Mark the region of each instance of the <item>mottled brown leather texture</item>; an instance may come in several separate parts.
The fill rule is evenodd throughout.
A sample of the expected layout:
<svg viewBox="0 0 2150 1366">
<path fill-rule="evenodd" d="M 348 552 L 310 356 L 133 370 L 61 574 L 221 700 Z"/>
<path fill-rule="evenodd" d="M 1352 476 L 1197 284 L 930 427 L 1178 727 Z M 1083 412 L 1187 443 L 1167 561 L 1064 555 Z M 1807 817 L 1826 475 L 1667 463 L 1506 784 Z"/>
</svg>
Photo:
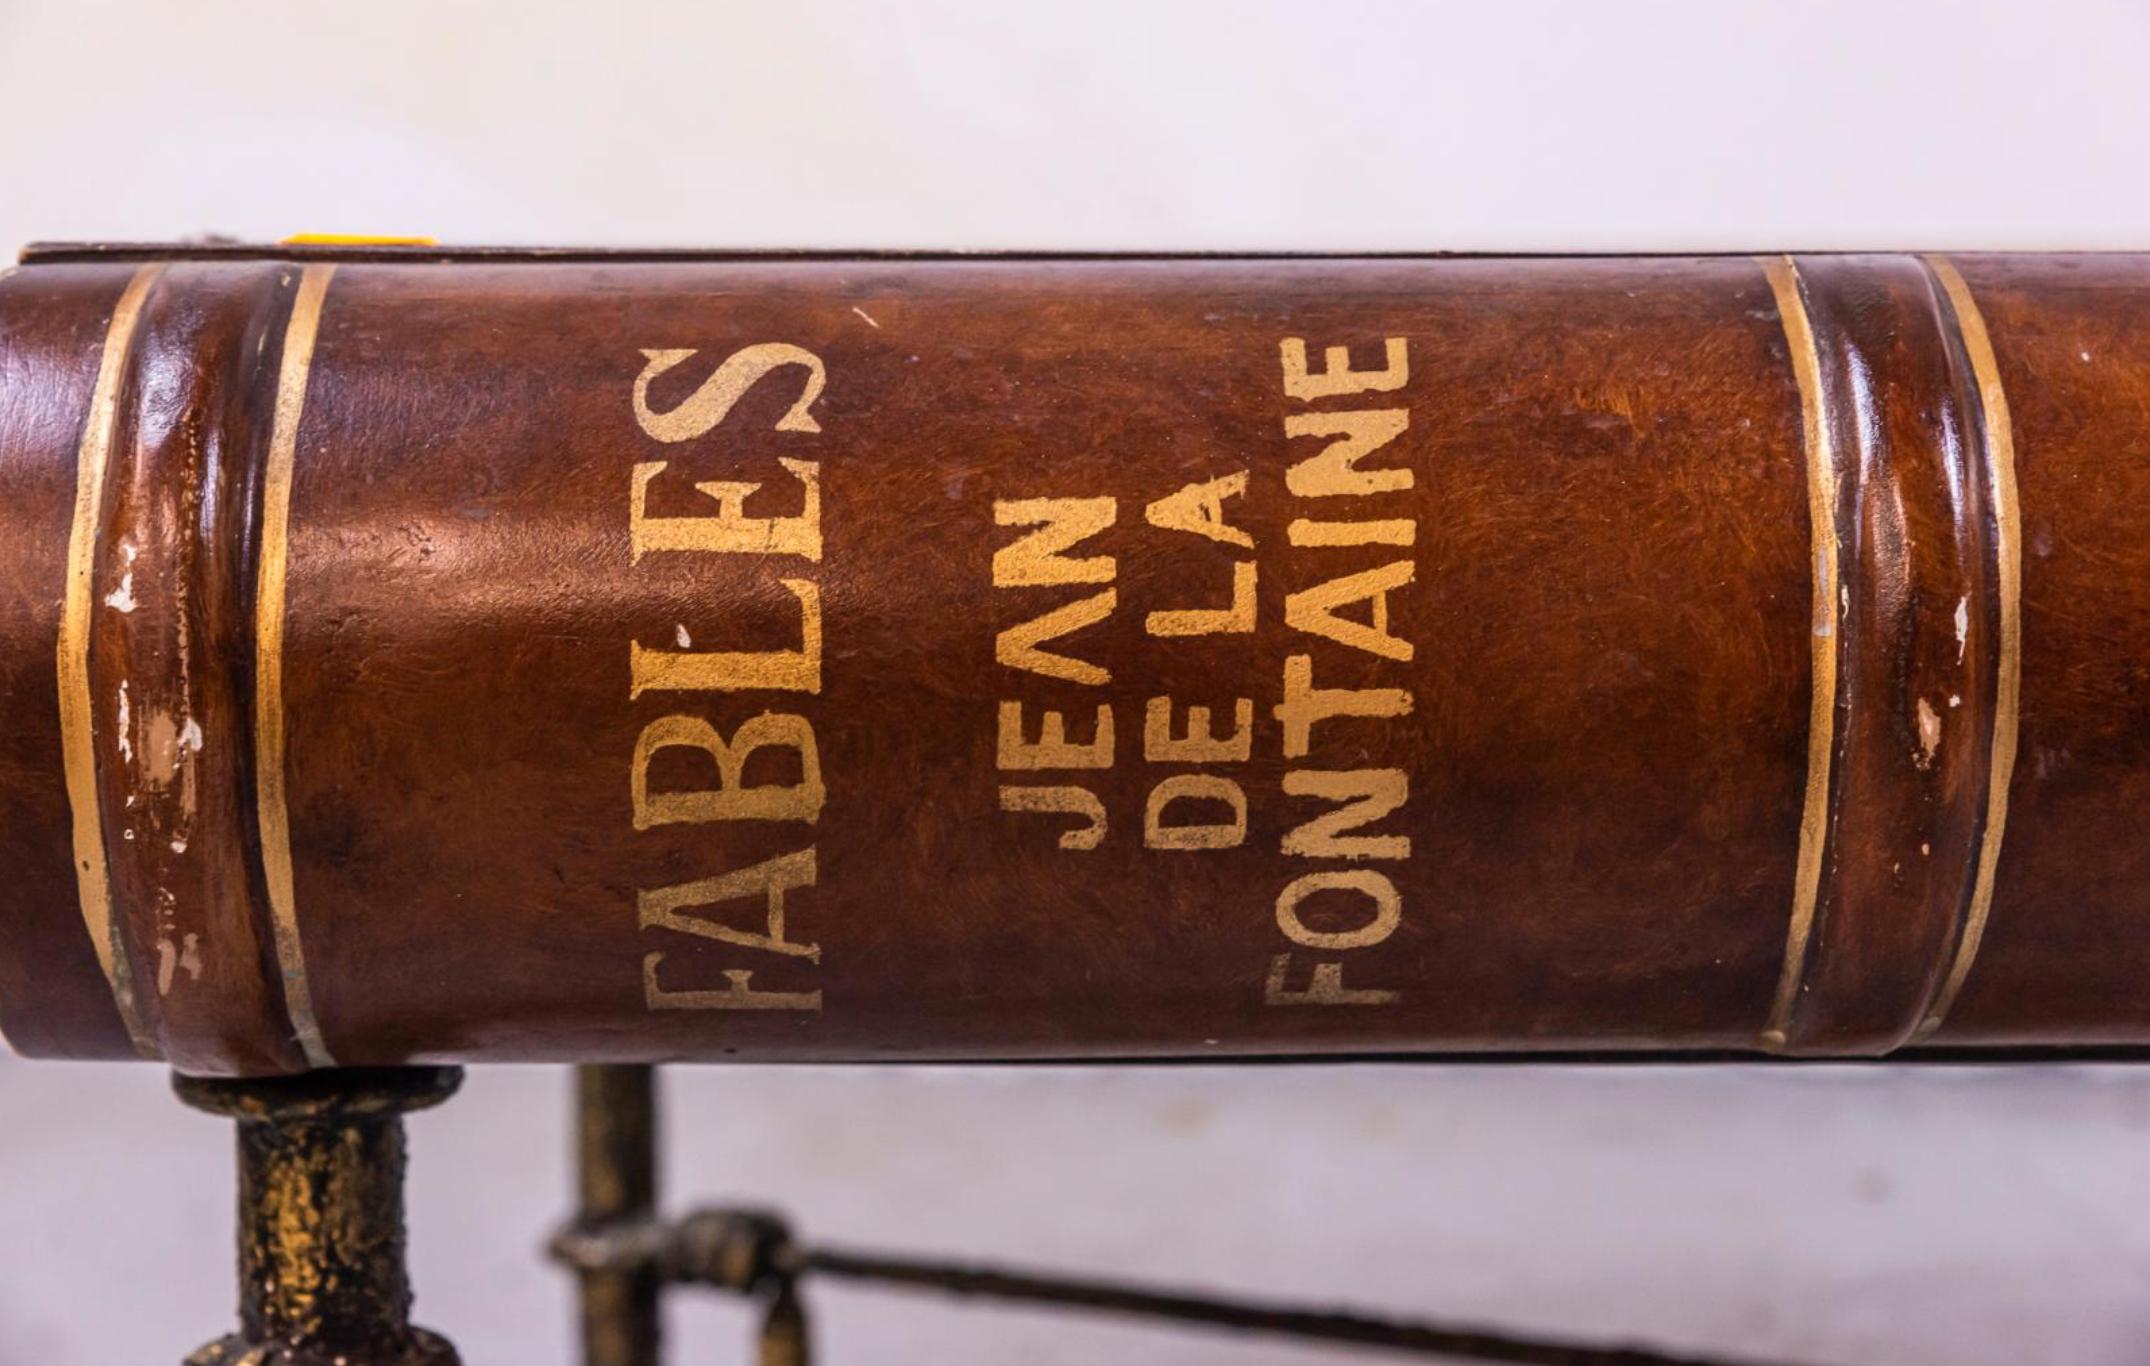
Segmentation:
<svg viewBox="0 0 2150 1366">
<path fill-rule="evenodd" d="M 189 1072 L 251 1074 L 416 1061 L 1033 1059 L 1666 1050 L 1867 1056 L 1903 1048 L 2150 1045 L 2150 258 L 2120 256 L 1138 259 L 626 256 L 297 249 L 36 251 L 0 288 L 0 1031 L 31 1056 L 166 1058 Z"/>
</svg>

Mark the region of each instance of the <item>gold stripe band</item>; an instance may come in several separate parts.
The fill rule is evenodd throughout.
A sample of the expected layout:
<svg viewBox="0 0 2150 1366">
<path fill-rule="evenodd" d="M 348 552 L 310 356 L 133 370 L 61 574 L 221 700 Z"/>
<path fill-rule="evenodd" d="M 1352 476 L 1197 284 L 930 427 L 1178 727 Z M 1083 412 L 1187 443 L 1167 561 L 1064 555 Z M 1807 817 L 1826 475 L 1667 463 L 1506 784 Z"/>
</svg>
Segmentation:
<svg viewBox="0 0 2150 1366">
<path fill-rule="evenodd" d="M 1912 1040 L 1926 1038 L 1940 1026 L 1955 1001 L 1976 958 L 1990 912 L 2018 743 L 2021 661 L 2021 538 L 2012 423 L 1991 340 L 1980 310 L 1961 274 L 1946 257 L 1928 256 L 1925 261 L 1946 294 L 1977 384 L 1993 508 L 1999 601 L 1999 641 L 1986 810 L 1971 901 L 1948 974 Z"/>
<path fill-rule="evenodd" d="M 1824 411 L 1819 356 L 1802 296 L 1796 263 L 1783 255 L 1763 262 L 1785 333 L 1800 398 L 1812 546 L 1811 667 L 1807 771 L 1799 833 L 1792 908 L 1782 969 L 1762 1044 L 1771 1050 L 1785 1047 L 1801 986 L 1818 903 L 1827 831 L 1837 693 L 1839 540 L 1836 528 L 1837 484 L 1833 446 Z"/>
<path fill-rule="evenodd" d="M 145 301 L 163 267 L 155 263 L 138 268 L 121 294 L 108 325 L 90 405 L 78 447 L 75 497 L 69 538 L 57 655 L 57 676 L 64 777 L 70 804 L 72 843 L 81 912 L 97 958 L 136 1052 L 149 1059 L 160 1055 L 155 1040 L 142 1017 L 129 960 L 114 916 L 98 786 L 89 657 L 96 555 L 106 478 L 116 426 L 119 397 L 132 344 Z"/>
<path fill-rule="evenodd" d="M 322 1038 L 311 995 L 296 915 L 286 784 L 286 722 L 282 688 L 290 501 L 298 433 L 321 313 L 334 265 L 317 264 L 304 267 L 284 338 L 264 485 L 257 579 L 255 637 L 255 717 L 257 821 L 276 950 L 288 1016 L 301 1051 L 310 1067 L 325 1068 L 336 1065 Z"/>
</svg>

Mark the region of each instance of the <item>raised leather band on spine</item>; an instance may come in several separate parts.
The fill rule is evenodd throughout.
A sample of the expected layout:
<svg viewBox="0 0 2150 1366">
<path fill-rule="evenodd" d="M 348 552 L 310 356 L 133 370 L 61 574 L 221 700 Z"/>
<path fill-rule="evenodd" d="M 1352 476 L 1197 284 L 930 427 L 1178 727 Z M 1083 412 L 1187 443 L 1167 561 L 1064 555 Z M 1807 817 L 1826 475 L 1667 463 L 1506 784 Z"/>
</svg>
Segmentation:
<svg viewBox="0 0 2150 1366">
<path fill-rule="evenodd" d="M 159 1056 L 114 914 L 98 789 L 93 701 L 89 681 L 90 631 L 106 477 L 133 340 L 143 305 L 165 266 L 153 262 L 137 269 L 120 297 L 108 325 L 95 386 L 78 450 L 76 495 L 69 541 L 57 661 L 59 709 L 66 782 L 72 815 L 74 857 L 81 910 L 99 962 L 135 1048 L 144 1058 Z"/>
<path fill-rule="evenodd" d="M 192 1075 L 298 1070 L 305 1065 L 289 1016 L 256 839 L 252 686 L 257 512 L 269 449 L 282 351 L 301 271 L 271 263 L 176 262 L 169 266 L 141 313 L 134 345 L 136 358 L 107 472 L 89 646 L 89 687 L 97 709 L 96 765 L 115 919 L 166 1060 Z"/>
<path fill-rule="evenodd" d="M 2017 653 L 2014 500 L 2005 413 L 1983 338 L 1964 322 L 1968 295 L 1948 289 L 1948 272 L 1908 256 L 1833 256 L 1770 264 L 1802 406 L 1809 477 L 1814 493 L 1814 702 L 1799 868 L 1782 974 L 1760 1042 L 1771 1050 L 1811 1054 L 1883 1054 L 1930 1030 L 1945 1012 L 1971 961 L 1989 902 L 2014 746 Z"/>
<path fill-rule="evenodd" d="M 334 1064 L 319 1035 L 292 908 L 289 824 L 283 787 L 282 643 L 290 477 L 328 265 L 175 262 L 137 272 L 115 311 L 82 437 L 59 654 L 65 755 L 81 906 L 135 1049 L 197 1075 L 285 1072 Z"/>
<path fill-rule="evenodd" d="M 261 854 L 286 1004 L 295 1037 L 310 1067 L 329 1067 L 336 1064 L 324 1042 L 314 1008 L 297 920 L 286 787 L 286 721 L 283 703 L 283 654 L 290 503 L 298 435 L 318 327 L 334 264 L 305 266 L 283 344 L 268 462 L 265 471 L 256 584 L 255 661 L 255 720 L 257 813 Z"/>
<path fill-rule="evenodd" d="M 1793 258 L 1784 255 L 1764 262 L 1786 337 L 1800 400 L 1809 512 L 1812 529 L 1811 670 L 1807 780 L 1804 787 L 1793 895 L 1783 967 L 1761 1043 L 1771 1049 L 1783 1047 L 1803 976 L 1818 899 L 1827 829 L 1836 704 L 1838 546 L 1835 523 L 1836 479 L 1830 429 L 1824 413 L 1818 354 L 1801 292 L 1798 270 Z"/>
<path fill-rule="evenodd" d="M 1940 285 L 1960 343 L 1975 377 L 1979 402 L 1981 445 L 1993 497 L 1991 518 L 1994 564 L 1998 585 L 1996 688 L 1986 807 L 1974 888 L 1946 979 L 1913 1037 L 1918 1040 L 1934 1032 L 1944 1021 L 1974 964 L 1990 912 L 2015 764 L 2019 730 L 2021 670 L 2021 520 L 2016 481 L 2013 427 L 1993 348 L 1980 308 L 1962 276 L 1947 258 L 1933 254 L 1925 260 Z"/>
</svg>

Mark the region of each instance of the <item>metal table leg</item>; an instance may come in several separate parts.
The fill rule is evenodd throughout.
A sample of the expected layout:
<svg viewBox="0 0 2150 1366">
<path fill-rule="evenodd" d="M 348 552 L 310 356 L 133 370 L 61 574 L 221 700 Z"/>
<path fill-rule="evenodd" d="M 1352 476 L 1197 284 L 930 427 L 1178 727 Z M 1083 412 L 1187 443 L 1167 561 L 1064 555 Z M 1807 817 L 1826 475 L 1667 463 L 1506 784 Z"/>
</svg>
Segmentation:
<svg viewBox="0 0 2150 1366">
<path fill-rule="evenodd" d="M 406 1155 L 402 1113 L 435 1105 L 453 1093 L 462 1080 L 460 1068 L 339 1070 L 263 1081 L 174 1077 L 175 1091 L 191 1106 L 238 1121 L 240 1331 L 206 1345 L 186 1359 L 189 1366 L 458 1366 L 453 1345 L 408 1321 L 412 1296 L 405 1259 L 404 1186 Z"/>
</svg>

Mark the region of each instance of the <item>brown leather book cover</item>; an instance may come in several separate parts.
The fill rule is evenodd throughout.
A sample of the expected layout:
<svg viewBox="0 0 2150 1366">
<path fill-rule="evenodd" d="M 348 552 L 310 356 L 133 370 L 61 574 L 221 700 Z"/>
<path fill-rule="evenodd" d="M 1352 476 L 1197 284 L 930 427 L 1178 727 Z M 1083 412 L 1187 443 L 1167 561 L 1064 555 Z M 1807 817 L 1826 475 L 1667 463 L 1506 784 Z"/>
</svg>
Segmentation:
<svg viewBox="0 0 2150 1366">
<path fill-rule="evenodd" d="M 203 1074 L 432 1060 L 1035 1058 L 1665 1049 L 1868 1055 L 1904 1047 L 2141 1045 L 2150 1028 L 2150 259 L 2118 256 L 1024 259 L 454 252 L 414 249 L 42 249 L 0 286 L 0 1030 L 34 1056 L 156 1056 Z"/>
</svg>

